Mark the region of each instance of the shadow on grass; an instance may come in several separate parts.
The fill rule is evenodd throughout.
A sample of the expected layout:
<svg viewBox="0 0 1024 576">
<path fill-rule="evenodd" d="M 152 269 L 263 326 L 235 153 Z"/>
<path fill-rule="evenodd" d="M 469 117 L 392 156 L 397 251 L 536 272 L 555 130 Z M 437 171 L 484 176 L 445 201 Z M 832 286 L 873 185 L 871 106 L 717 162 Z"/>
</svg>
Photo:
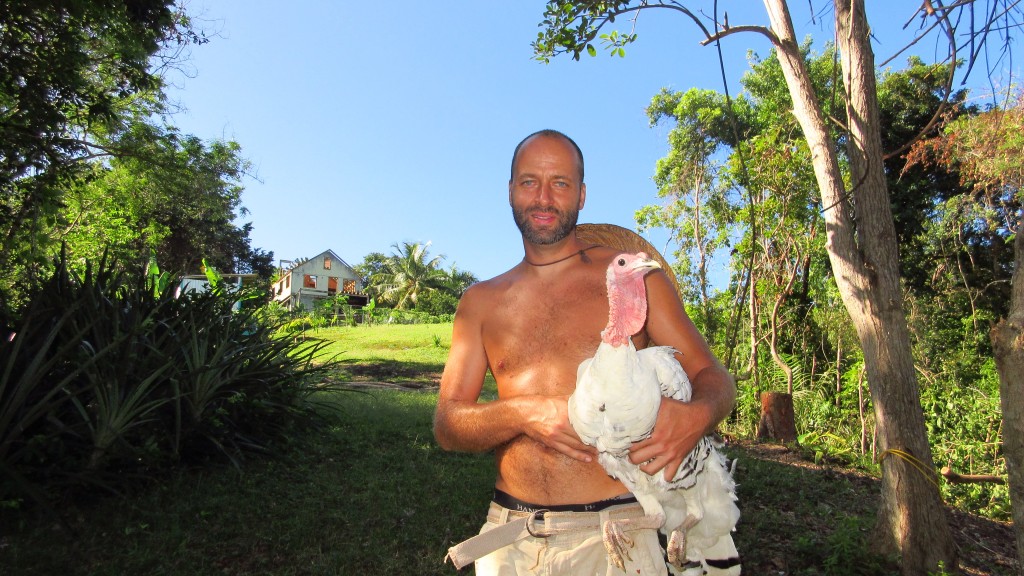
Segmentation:
<svg viewBox="0 0 1024 576">
<path fill-rule="evenodd" d="M 440 364 L 390 360 L 392 359 L 375 359 L 371 360 L 341 360 L 336 375 L 338 379 L 359 382 L 369 381 L 398 383 L 414 381 L 435 386 L 439 384 L 444 365 Z"/>
<path fill-rule="evenodd" d="M 55 523 L 38 521 L 28 511 L 0 511 L 0 563 L 6 574 L 118 575 L 123 574 L 203 575 L 456 574 L 453 566 L 441 563 L 448 547 L 476 533 L 482 523 L 494 478 L 492 456 L 443 452 L 433 440 L 431 424 L 436 394 L 375 389 L 365 393 L 333 392 L 324 394 L 337 411 L 330 428 L 297 436 L 278 448 L 279 458 L 249 462 L 242 471 L 226 468 L 187 471 L 121 499 L 106 498 L 87 504 L 69 503 L 65 511 L 77 538 Z M 742 514 L 736 537 L 747 575 L 897 574 L 895 566 L 871 555 L 870 530 L 878 497 L 878 481 L 863 475 L 781 459 L 756 445 L 733 444 L 727 452 L 740 460 L 736 471 Z M 969 574 L 1013 575 L 1012 558 L 961 543 Z M 991 533 L 1012 540 L 1009 530 Z"/>
</svg>

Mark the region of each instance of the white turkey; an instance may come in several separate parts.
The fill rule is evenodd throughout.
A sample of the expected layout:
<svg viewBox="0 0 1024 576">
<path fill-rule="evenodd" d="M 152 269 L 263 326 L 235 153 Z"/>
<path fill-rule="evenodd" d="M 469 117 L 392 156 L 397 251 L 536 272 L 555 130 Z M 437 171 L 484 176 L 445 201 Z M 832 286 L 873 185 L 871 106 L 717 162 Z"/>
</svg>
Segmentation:
<svg viewBox="0 0 1024 576">
<path fill-rule="evenodd" d="M 662 471 L 651 477 L 629 461 L 630 445 L 651 435 L 663 396 L 686 402 L 691 398 L 690 383 L 670 346 L 653 346 L 637 351 L 630 338 L 644 327 L 648 307 L 644 275 L 661 266 L 642 252 L 615 256 L 606 273 L 610 309 L 608 326 L 602 331 L 602 341 L 593 357 L 579 364 L 576 389 L 568 400 L 569 420 L 584 443 L 597 447 L 599 462 L 609 475 L 621 481 L 635 496 L 647 515 L 643 519 L 608 521 L 603 527 L 605 543 L 611 562 L 621 569 L 633 543 L 627 532 L 638 529 L 659 529 L 668 536 L 667 557 L 675 572 L 687 576 L 704 574 L 730 576 L 741 574 L 738 553 L 731 535 L 739 516 L 733 479 L 715 440 L 709 436 L 703 437 L 683 462 L 672 481 L 665 481 Z"/>
</svg>

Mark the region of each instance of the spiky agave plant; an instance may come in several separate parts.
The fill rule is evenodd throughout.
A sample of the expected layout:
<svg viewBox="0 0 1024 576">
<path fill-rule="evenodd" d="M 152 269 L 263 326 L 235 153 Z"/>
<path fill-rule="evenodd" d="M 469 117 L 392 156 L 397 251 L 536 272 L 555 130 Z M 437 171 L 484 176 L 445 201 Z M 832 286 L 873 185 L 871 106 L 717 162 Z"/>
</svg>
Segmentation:
<svg viewBox="0 0 1024 576">
<path fill-rule="evenodd" d="M 67 485 L 89 484 L 115 488 L 131 477 L 152 476 L 186 458 L 225 456 L 235 461 L 248 450 L 264 450 L 294 423 L 315 421 L 316 412 L 306 400 L 315 388 L 309 382 L 332 365 L 318 360 L 324 343 L 275 337 L 276 326 L 258 322 L 254 307 L 232 310 L 241 295 L 221 290 L 175 298 L 174 291 L 157 285 L 163 274 L 123 273 L 105 259 L 78 275 L 70 271 L 62 254 L 52 278 L 33 297 L 11 337 L 0 342 L 0 501 L 30 498 L 44 500 Z"/>
</svg>

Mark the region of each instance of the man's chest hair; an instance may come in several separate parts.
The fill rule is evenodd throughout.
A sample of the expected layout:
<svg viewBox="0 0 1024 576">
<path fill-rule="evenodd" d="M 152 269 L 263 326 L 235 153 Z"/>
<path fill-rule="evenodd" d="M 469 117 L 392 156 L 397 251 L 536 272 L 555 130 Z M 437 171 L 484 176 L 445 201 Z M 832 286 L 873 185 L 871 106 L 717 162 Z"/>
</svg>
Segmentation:
<svg viewBox="0 0 1024 576">
<path fill-rule="evenodd" d="M 608 307 L 604 284 L 588 283 L 587 284 L 542 286 L 535 289 L 520 291 L 502 305 L 497 305 L 493 311 L 495 321 L 490 326 L 497 332 L 490 334 L 506 354 L 520 359 L 524 356 L 537 360 L 547 357 L 586 357 L 593 353 L 600 341 L 600 333 L 607 322 Z"/>
</svg>

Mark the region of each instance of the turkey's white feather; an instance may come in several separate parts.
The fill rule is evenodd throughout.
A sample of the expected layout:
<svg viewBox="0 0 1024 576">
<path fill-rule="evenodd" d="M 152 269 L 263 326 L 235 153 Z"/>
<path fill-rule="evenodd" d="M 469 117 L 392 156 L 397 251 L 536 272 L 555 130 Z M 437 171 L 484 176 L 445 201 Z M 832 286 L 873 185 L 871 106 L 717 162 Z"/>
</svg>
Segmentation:
<svg viewBox="0 0 1024 576">
<path fill-rule="evenodd" d="M 710 437 L 704 437 L 686 458 L 671 481 L 666 481 L 661 473 L 651 476 L 629 461 L 629 449 L 632 444 L 651 436 L 663 396 L 686 402 L 692 397 L 690 383 L 671 347 L 655 346 L 637 351 L 631 341 L 620 347 L 602 341 L 594 357 L 583 361 L 578 368 L 576 389 L 568 400 L 569 420 L 584 443 L 597 447 L 599 462 L 609 475 L 621 481 L 637 498 L 648 515 L 664 514 L 665 520 L 661 531 L 668 534 L 680 529 L 685 533 L 685 560 L 690 562 L 689 568 L 681 573 L 736 575 L 741 572 L 738 564 L 722 570 L 706 564 L 706 559 L 739 558 L 730 535 L 739 517 L 735 493 L 735 485 L 718 444 Z"/>
</svg>

